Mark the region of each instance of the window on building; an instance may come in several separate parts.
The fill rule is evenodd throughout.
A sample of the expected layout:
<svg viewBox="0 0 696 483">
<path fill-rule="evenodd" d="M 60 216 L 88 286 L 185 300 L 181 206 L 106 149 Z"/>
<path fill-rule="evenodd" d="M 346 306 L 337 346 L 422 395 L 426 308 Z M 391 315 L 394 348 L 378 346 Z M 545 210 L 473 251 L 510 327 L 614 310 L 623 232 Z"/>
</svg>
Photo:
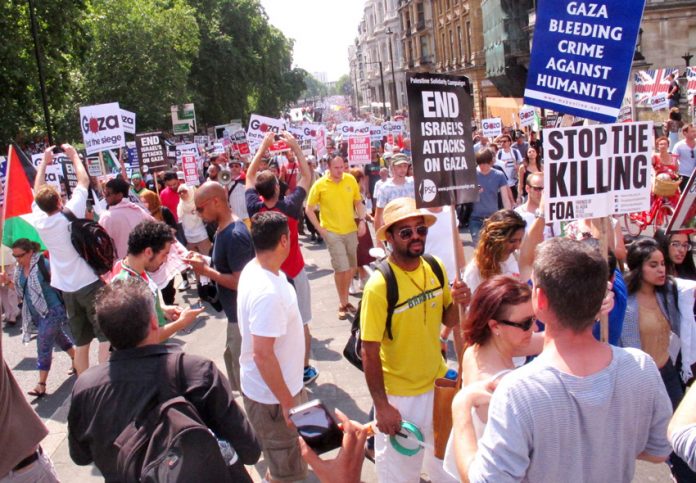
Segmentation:
<svg viewBox="0 0 696 483">
<path fill-rule="evenodd" d="M 424 28 L 425 24 L 425 10 L 424 3 L 419 1 L 416 5 L 417 12 L 417 16 L 418 28 Z"/>
<path fill-rule="evenodd" d="M 430 53 L 427 35 L 422 35 L 420 36 L 420 40 L 421 60 L 424 61 L 429 61 L 430 59 Z"/>
<path fill-rule="evenodd" d="M 458 57 L 457 62 L 461 62 L 464 56 L 463 45 L 463 41 L 462 30 L 461 25 L 457 25 L 457 31 L 458 53 Z"/>
<path fill-rule="evenodd" d="M 454 37 L 453 32 L 450 28 L 449 33 L 449 42 L 450 54 L 449 59 L 450 63 L 454 63 L 455 62 L 455 58 L 456 52 L 455 54 Z"/>
<path fill-rule="evenodd" d="M 472 55 L 471 32 L 471 22 L 467 20 L 466 25 L 466 60 L 470 62 L 471 62 Z"/>
<path fill-rule="evenodd" d="M 441 62 L 446 64 L 447 60 L 447 51 L 445 41 L 445 33 L 444 30 L 441 34 Z"/>
</svg>

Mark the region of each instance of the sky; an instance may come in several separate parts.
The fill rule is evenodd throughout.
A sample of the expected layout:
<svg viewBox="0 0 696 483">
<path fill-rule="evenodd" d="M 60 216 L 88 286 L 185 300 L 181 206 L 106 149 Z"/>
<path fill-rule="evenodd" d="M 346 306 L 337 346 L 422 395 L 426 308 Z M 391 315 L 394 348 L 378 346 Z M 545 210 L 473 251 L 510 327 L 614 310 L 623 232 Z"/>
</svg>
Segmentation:
<svg viewBox="0 0 696 483">
<path fill-rule="evenodd" d="M 348 48 L 357 36 L 359 23 L 362 18 L 364 0 L 260 0 L 269 18 L 270 23 L 283 32 L 286 37 L 294 39 L 294 67 L 300 67 L 311 73 L 318 72 L 326 72 L 328 81 L 336 81 L 342 74 L 349 74 Z"/>
</svg>

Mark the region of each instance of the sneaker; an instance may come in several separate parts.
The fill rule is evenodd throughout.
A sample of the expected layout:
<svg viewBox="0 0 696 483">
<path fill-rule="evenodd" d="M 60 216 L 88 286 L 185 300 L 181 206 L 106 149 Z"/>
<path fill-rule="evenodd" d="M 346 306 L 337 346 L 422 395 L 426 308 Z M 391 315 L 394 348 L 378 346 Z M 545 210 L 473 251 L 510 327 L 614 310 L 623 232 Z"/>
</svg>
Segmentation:
<svg viewBox="0 0 696 483">
<path fill-rule="evenodd" d="M 315 367 L 311 366 L 308 366 L 304 368 L 303 380 L 303 384 L 306 386 L 310 384 L 316 380 L 319 374 Z"/>
</svg>

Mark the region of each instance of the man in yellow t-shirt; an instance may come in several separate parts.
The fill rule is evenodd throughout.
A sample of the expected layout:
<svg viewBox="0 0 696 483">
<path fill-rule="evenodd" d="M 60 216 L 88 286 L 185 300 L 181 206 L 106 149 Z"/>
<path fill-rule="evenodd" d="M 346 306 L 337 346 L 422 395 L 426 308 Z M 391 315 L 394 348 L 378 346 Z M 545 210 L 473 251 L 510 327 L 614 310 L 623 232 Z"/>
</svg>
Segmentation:
<svg viewBox="0 0 696 483">
<path fill-rule="evenodd" d="M 428 229 L 437 219 L 430 212 L 418 210 L 412 198 L 397 198 L 384 207 L 384 223 L 377 232 L 377 238 L 390 244 L 391 252 L 388 261 L 394 273 L 398 288 L 398 300 L 394 309 L 391 325 L 392 338 L 388 337 L 386 329 L 387 304 L 385 279 L 378 270 L 371 276 L 364 290 L 360 314 L 363 364 L 366 379 L 375 407 L 377 425 L 381 433 L 375 436 L 375 461 L 379 481 L 417 481 L 422 471 L 429 473 L 431 481 L 453 481 L 443 469 L 441 461 L 435 459 L 431 451 L 422 451 L 412 456 L 406 456 L 398 452 L 389 442 L 389 436 L 400 431 L 402 419 L 415 424 L 423 435 L 426 443 L 433 444 L 433 415 L 434 381 L 445 374 L 447 368 L 440 352 L 439 334 L 442 323 L 451 328 L 459 323 L 457 304 L 467 305 L 471 293 L 463 282 L 455 280 L 452 289 L 446 283 L 442 287 L 429 263 L 422 259 Z M 445 267 L 438 259 L 445 281 L 447 277 Z"/>
<path fill-rule="evenodd" d="M 326 242 L 330 254 L 336 287 L 340 303 L 338 313 L 339 320 L 347 318 L 349 312 L 355 314 L 356 308 L 348 302 L 350 284 L 357 266 L 357 256 L 358 236 L 364 234 L 366 229 L 365 210 L 357 181 L 352 175 L 344 172 L 344 160 L 339 155 L 329 161 L 329 173 L 315 182 L 310 190 L 305 211 L 307 218 L 316 228 L 320 235 Z M 315 210 L 321 210 L 321 223 L 317 218 Z M 355 221 L 356 215 L 358 219 L 357 227 Z"/>
</svg>

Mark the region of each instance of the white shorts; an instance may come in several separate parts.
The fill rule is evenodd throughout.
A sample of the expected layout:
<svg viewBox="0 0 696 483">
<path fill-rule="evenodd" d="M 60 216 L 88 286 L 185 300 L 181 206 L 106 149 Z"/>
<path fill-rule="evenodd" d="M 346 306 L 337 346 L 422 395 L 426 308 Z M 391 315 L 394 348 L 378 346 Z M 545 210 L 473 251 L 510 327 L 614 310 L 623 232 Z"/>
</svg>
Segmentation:
<svg viewBox="0 0 696 483">
<path fill-rule="evenodd" d="M 427 473 L 431 482 L 456 482 L 456 480 L 443 469 L 443 461 L 435 458 L 432 448 L 424 448 L 414 456 L 406 456 L 399 453 L 393 448 L 389 440 L 389 436 L 380 433 L 375 435 L 375 459 L 378 481 L 391 483 L 410 482 L 419 482 L 421 473 Z M 389 403 L 399 410 L 403 419 L 416 425 L 422 433 L 425 443 L 434 444 L 433 427 L 433 412 L 434 390 L 420 395 L 404 397 L 388 395 Z"/>
<path fill-rule="evenodd" d="M 300 312 L 303 324 L 306 325 L 310 322 L 312 317 L 311 306 L 311 297 L 310 286 L 306 271 L 303 268 L 292 281 L 295 288 Z"/>
</svg>

